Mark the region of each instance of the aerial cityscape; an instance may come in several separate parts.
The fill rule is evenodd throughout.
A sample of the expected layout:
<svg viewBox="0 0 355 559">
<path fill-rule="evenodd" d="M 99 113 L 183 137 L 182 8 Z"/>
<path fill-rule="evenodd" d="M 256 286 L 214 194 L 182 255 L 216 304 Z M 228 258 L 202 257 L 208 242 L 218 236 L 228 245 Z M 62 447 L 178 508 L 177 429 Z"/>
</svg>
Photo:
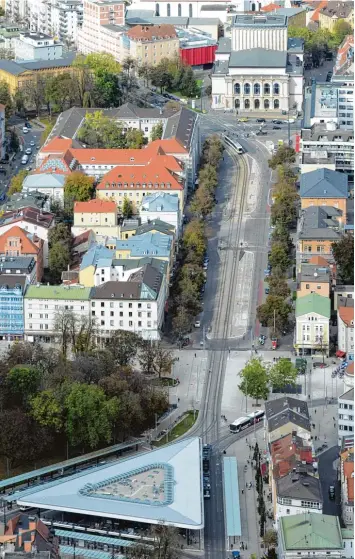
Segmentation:
<svg viewBox="0 0 355 559">
<path fill-rule="evenodd" d="M 0 0 L 0 558 L 10 559 L 354 559 L 354 3 L 347 0 Z"/>
</svg>

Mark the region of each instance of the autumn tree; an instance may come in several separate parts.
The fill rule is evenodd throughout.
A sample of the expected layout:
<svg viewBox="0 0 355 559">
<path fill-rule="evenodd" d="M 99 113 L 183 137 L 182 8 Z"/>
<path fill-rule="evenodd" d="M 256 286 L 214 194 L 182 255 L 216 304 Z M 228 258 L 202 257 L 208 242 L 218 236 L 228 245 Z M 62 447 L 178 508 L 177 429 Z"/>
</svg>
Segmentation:
<svg viewBox="0 0 355 559">
<path fill-rule="evenodd" d="M 131 218 L 133 214 L 134 207 L 133 206 L 133 202 L 126 196 L 124 196 L 124 198 L 122 206 L 122 216 L 127 219 Z"/>
<path fill-rule="evenodd" d="M 290 305 L 286 303 L 283 297 L 274 295 L 268 295 L 265 302 L 257 307 L 257 316 L 261 324 L 271 329 L 271 330 L 275 335 L 279 335 L 287 328 L 290 314 L 292 309 Z"/>
<path fill-rule="evenodd" d="M 122 330 L 115 330 L 109 339 L 106 346 L 111 353 L 116 363 L 121 366 L 129 366 L 137 355 L 141 340 L 140 336 L 133 332 Z"/>
<path fill-rule="evenodd" d="M 240 373 L 241 383 L 238 387 L 244 395 L 252 397 L 256 400 L 256 405 L 258 405 L 258 400 L 262 399 L 266 400 L 268 395 L 268 374 L 267 367 L 260 358 L 251 358 Z"/>
<path fill-rule="evenodd" d="M 290 262 L 287 252 L 284 246 L 279 241 L 273 243 L 271 249 L 269 259 L 270 265 L 271 263 L 272 268 L 277 268 L 284 272 L 289 268 Z"/>
<path fill-rule="evenodd" d="M 288 165 L 294 163 L 296 159 L 296 153 L 294 149 L 284 144 L 278 148 L 277 152 L 273 155 L 269 161 L 269 167 L 272 169 L 276 169 L 280 165 Z"/>
<path fill-rule="evenodd" d="M 79 171 L 75 171 L 70 174 L 66 176 L 64 186 L 64 205 L 67 212 L 72 213 L 73 211 L 75 201 L 76 202 L 87 201 L 91 199 L 93 194 L 94 188 L 94 178 L 83 173 Z"/>
<path fill-rule="evenodd" d="M 29 172 L 25 170 L 22 170 L 12 177 L 8 191 L 8 195 L 10 196 L 15 193 L 21 192 L 24 180 L 29 173 Z"/>
<path fill-rule="evenodd" d="M 346 233 L 341 240 L 336 242 L 332 244 L 332 252 L 336 262 L 337 266 L 338 273 L 343 283 L 349 285 L 353 285 L 354 281 L 354 236 L 350 233 Z"/>
</svg>

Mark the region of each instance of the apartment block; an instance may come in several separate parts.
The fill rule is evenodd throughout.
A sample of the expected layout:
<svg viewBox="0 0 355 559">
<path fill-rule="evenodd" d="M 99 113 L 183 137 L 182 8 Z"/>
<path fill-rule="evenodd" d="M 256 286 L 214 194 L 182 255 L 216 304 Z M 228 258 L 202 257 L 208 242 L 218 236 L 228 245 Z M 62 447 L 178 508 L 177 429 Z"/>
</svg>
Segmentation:
<svg viewBox="0 0 355 559">
<path fill-rule="evenodd" d="M 126 35 L 129 40 L 130 46 L 129 48 L 130 54 L 139 64 L 158 65 L 163 58 L 172 58 L 178 56 L 179 52 L 179 39 L 173 25 L 167 24 L 159 25 L 136 25 L 129 30 Z"/>
<path fill-rule="evenodd" d="M 338 324 L 338 350 L 342 352 L 346 355 L 347 359 L 353 361 L 354 359 L 354 299 L 346 299 L 347 306 L 340 305 L 337 312 L 338 318 L 337 322 Z"/>
<path fill-rule="evenodd" d="M 354 388 L 352 388 L 341 395 L 338 399 L 338 444 L 342 449 L 345 446 L 344 441 L 348 439 L 354 440 Z"/>
<path fill-rule="evenodd" d="M 299 355 L 311 355 L 319 351 L 325 351 L 327 355 L 329 351 L 329 324 L 331 309 L 330 299 L 322 296 L 317 293 L 312 293 L 303 297 L 298 297 L 296 301 L 296 323 L 294 343 L 294 347 Z"/>
<path fill-rule="evenodd" d="M 29 233 L 17 226 L 12 227 L 0 236 L 0 257 L 10 258 L 25 257 L 34 258 L 36 265 L 36 280 L 41 281 L 43 276 L 44 260 L 43 250 L 44 246 L 44 241 L 37 236 L 39 235 Z"/>
<path fill-rule="evenodd" d="M 15 57 L 17 61 L 51 60 L 60 59 L 63 55 L 63 45 L 60 43 L 55 41 L 51 36 L 41 33 L 31 32 L 27 33 L 22 33 L 15 43 Z"/>
<path fill-rule="evenodd" d="M 15 340 L 22 340 L 24 335 L 24 294 L 28 283 L 26 275 L 12 274 L 2 274 L 0 277 L 0 340 L 14 341 Z"/>
<path fill-rule="evenodd" d="M 301 148 L 301 173 L 303 173 L 321 168 L 325 168 L 337 171 L 341 171 L 348 174 L 350 181 L 353 176 L 354 146 L 354 134 L 353 130 L 344 130 L 337 127 L 336 123 L 330 122 L 328 123 L 317 124 L 308 129 L 302 129 L 300 146 Z"/>
<path fill-rule="evenodd" d="M 118 224 L 118 213 L 116 201 L 98 199 L 94 199 L 86 202 L 74 202 L 74 224 L 71 230 L 74 236 L 81 234 L 88 230 L 92 230 L 97 235 L 107 235 L 113 237 L 118 237 L 120 228 Z"/>
<path fill-rule="evenodd" d="M 354 521 L 354 447 L 347 449 L 340 453 L 340 472 L 342 519 L 347 527 L 353 527 Z"/>
</svg>

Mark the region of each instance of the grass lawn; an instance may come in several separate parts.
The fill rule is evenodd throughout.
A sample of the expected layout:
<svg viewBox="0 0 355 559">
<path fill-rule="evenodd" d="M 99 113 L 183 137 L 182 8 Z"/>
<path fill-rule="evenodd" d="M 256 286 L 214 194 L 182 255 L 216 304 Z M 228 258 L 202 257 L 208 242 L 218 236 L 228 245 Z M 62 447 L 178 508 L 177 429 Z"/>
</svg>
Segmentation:
<svg viewBox="0 0 355 559">
<path fill-rule="evenodd" d="M 159 447 L 164 445 L 168 442 L 172 442 L 184 434 L 193 426 L 197 419 L 198 415 L 198 411 L 192 412 L 194 411 L 189 411 L 179 423 L 169 432 L 168 437 L 168 441 L 166 435 L 159 441 L 154 441 L 151 443 L 155 446 Z"/>
</svg>

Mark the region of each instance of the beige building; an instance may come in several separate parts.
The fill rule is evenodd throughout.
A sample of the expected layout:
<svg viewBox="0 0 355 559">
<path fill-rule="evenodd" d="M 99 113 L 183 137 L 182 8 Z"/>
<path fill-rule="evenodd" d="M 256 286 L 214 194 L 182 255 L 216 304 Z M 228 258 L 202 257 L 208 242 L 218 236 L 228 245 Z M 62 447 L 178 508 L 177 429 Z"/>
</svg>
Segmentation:
<svg viewBox="0 0 355 559">
<path fill-rule="evenodd" d="M 118 225 L 117 212 L 117 206 L 115 201 L 109 200 L 94 199 L 86 202 L 74 202 L 74 225 L 72 228 L 72 232 L 75 237 L 91 229 L 96 235 L 100 235 L 114 237 L 119 237 L 119 233 L 120 229 Z"/>
<path fill-rule="evenodd" d="M 329 1 L 327 5 L 320 10 L 319 15 L 319 25 L 321 29 L 326 29 L 333 33 L 335 24 L 340 20 L 344 20 L 348 23 L 353 27 L 354 15 L 354 9 L 353 2 L 349 1 L 337 2 L 339 1 Z"/>
<path fill-rule="evenodd" d="M 321 296 L 329 298 L 330 296 L 330 292 L 331 276 L 329 267 L 322 267 L 309 264 L 302 264 L 300 273 L 298 277 L 297 293 L 297 297 L 302 297 L 310 294 L 311 293 L 316 293 Z"/>
<path fill-rule="evenodd" d="M 164 58 L 171 58 L 179 55 L 179 41 L 174 26 L 169 24 L 162 24 L 160 25 L 136 25 L 127 32 L 127 37 L 130 42 L 130 55 L 140 63 L 151 65 L 157 65 Z"/>
</svg>

